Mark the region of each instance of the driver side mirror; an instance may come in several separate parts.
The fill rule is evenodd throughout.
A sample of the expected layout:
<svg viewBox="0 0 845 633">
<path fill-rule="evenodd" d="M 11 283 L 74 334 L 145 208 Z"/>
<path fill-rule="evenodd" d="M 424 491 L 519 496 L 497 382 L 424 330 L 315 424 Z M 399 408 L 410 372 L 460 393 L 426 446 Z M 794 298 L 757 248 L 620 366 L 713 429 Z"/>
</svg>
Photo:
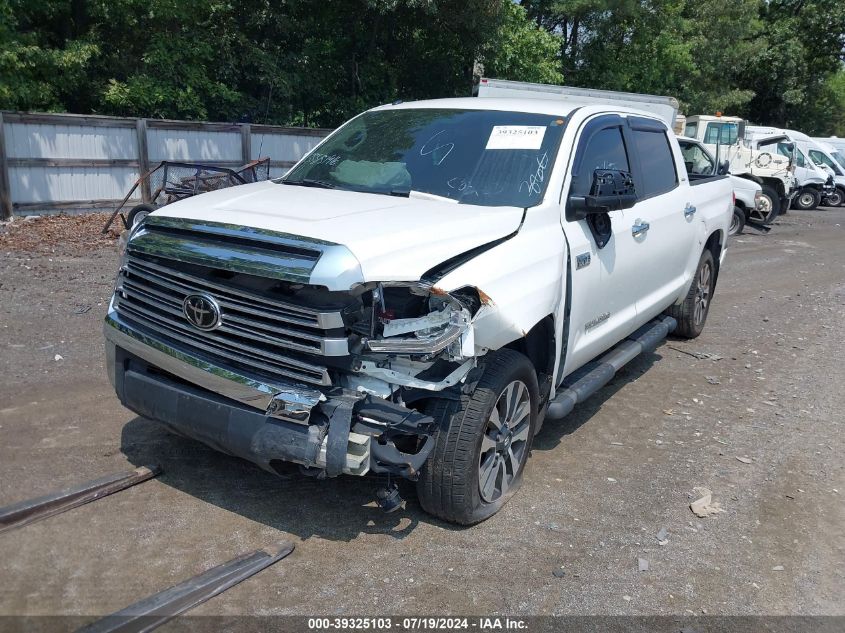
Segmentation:
<svg viewBox="0 0 845 633">
<path fill-rule="evenodd" d="M 745 139 L 746 129 L 746 121 L 743 120 L 738 123 L 737 130 L 737 140 L 741 142 Z"/>
<path fill-rule="evenodd" d="M 590 194 L 585 196 L 570 195 L 567 202 L 567 219 L 571 221 L 585 219 L 588 215 L 606 213 L 610 211 L 632 208 L 636 203 L 637 197 L 634 183 L 630 172 L 619 170 L 596 169 L 593 173 Z"/>
<path fill-rule="evenodd" d="M 726 160 L 720 163 L 717 171 L 717 175 L 726 175 L 730 173 L 730 160 Z"/>
</svg>

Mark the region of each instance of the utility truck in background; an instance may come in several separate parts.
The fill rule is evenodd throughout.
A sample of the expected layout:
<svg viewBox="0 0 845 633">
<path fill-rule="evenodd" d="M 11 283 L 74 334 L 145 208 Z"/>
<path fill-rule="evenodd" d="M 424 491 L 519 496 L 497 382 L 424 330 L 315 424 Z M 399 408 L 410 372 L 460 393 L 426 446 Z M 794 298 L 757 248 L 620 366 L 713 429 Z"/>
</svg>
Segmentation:
<svg viewBox="0 0 845 633">
<path fill-rule="evenodd" d="M 746 121 L 738 117 L 701 115 L 687 116 L 684 136 L 695 139 L 704 144 L 720 163 L 727 161 L 727 169 L 732 175 L 754 181 L 762 187 L 761 209 L 765 217 L 764 224 L 770 224 L 779 213 L 786 213 L 799 189 L 795 175 L 794 156 L 794 147 L 786 137 L 777 138 L 773 136 L 752 140 L 748 138 Z"/>
<path fill-rule="evenodd" d="M 807 152 L 811 145 L 815 145 L 807 135 L 797 131 L 766 126 L 750 126 L 746 127 L 746 135 L 753 142 L 767 142 L 784 156 L 794 155 L 794 173 L 798 190 L 793 200 L 792 206 L 797 209 L 806 210 L 813 209 L 823 202 L 840 204 L 842 195 L 837 187 L 835 172 L 823 164 L 819 164 L 808 157 Z M 839 184 L 845 193 L 845 176 L 841 176 Z"/>
<path fill-rule="evenodd" d="M 472 525 L 496 513 L 518 489 L 534 438 L 546 417 L 561 418 L 609 381 L 625 363 L 658 345 L 669 332 L 693 339 L 704 327 L 725 253 L 733 206 L 731 181 L 724 175 L 689 173 L 669 117 L 642 100 L 580 95 L 512 89 L 506 97 L 491 96 L 483 79 L 478 96 L 385 105 L 366 111 L 334 131 L 281 178 L 203 194 L 157 209 L 131 230 L 104 325 L 108 372 L 119 399 L 130 409 L 223 452 L 250 460 L 270 472 L 283 473 L 293 465 L 317 478 L 374 473 L 381 477 L 378 504 L 389 511 L 400 506 L 396 477 L 414 480 L 423 509 L 447 521 Z"/>
</svg>

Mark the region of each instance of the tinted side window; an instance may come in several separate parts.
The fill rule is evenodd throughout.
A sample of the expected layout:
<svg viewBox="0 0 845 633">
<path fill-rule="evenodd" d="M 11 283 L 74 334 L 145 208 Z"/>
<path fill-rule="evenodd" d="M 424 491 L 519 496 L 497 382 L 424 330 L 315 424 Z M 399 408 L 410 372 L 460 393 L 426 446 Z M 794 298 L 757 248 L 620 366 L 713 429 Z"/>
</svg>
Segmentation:
<svg viewBox="0 0 845 633">
<path fill-rule="evenodd" d="M 677 185 L 677 176 L 672 152 L 665 132 L 638 130 L 632 130 L 633 140 L 642 170 L 636 183 L 638 196 L 642 198 L 648 197 L 671 190 Z"/>
<path fill-rule="evenodd" d="M 578 165 L 578 178 L 573 181 L 572 194 L 582 196 L 590 194 L 593 171 L 597 169 L 606 169 L 630 171 L 623 135 L 620 127 L 610 127 L 601 130 L 591 137 L 588 144 L 584 149 Z"/>
</svg>

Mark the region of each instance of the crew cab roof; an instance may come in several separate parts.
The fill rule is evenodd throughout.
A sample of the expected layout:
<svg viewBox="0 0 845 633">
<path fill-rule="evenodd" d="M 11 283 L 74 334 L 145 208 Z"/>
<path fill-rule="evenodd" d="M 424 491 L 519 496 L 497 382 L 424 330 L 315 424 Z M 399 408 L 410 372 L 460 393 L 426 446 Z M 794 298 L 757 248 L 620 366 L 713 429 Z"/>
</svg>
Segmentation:
<svg viewBox="0 0 845 633">
<path fill-rule="evenodd" d="M 584 117 L 598 113 L 608 113 L 630 114 L 660 121 L 662 120 L 652 113 L 611 103 L 604 105 L 581 105 L 554 99 L 483 98 L 471 97 L 423 100 L 388 104 L 373 108 L 369 111 L 377 111 L 397 109 L 457 109 L 506 111 L 554 115 L 568 117 L 577 109 Z"/>
</svg>

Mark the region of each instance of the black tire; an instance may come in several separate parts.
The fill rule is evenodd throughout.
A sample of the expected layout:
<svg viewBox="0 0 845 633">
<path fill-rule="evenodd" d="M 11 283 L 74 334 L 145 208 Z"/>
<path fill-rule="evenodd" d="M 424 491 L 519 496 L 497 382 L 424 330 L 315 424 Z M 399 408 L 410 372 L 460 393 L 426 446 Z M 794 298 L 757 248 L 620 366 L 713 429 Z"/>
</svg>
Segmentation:
<svg viewBox="0 0 845 633">
<path fill-rule="evenodd" d="M 684 300 L 681 304 L 672 306 L 665 312 L 670 316 L 676 319 L 678 324 L 674 334 L 689 339 L 698 337 L 703 330 L 709 310 L 715 288 L 716 274 L 715 260 L 710 250 L 704 250 L 700 259 L 688 293 Z M 702 283 L 706 274 L 706 284 Z M 703 298 L 704 306 L 700 305 Z"/>
<path fill-rule="evenodd" d="M 744 209 L 738 206 L 734 206 L 731 222 L 728 233 L 730 236 L 741 234 L 744 230 L 746 218 L 745 211 Z"/>
<path fill-rule="evenodd" d="M 842 206 L 845 201 L 845 192 L 842 188 L 837 187 L 834 191 L 826 197 L 826 205 L 828 206 L 835 207 Z"/>
<path fill-rule="evenodd" d="M 132 208 L 128 213 L 126 217 L 126 225 L 130 230 L 152 212 L 156 210 L 156 207 L 148 204 L 141 204 Z"/>
<path fill-rule="evenodd" d="M 811 210 L 817 207 L 821 200 L 821 194 L 813 189 L 803 189 L 795 196 L 792 207 L 798 210 Z"/>
<path fill-rule="evenodd" d="M 524 355 L 508 349 L 489 353 L 484 359 L 484 371 L 472 395 L 462 395 L 460 401 L 441 399 L 430 400 L 425 412 L 440 423 L 434 451 L 424 466 L 417 484 L 418 497 L 422 506 L 428 513 L 450 522 L 469 525 L 485 520 L 497 512 L 519 488 L 537 424 L 539 395 L 537 378 L 533 365 Z M 527 392 L 528 417 L 517 419 L 514 429 L 501 439 L 493 437 L 496 431 L 493 410 L 497 411 L 495 420 L 499 420 L 502 399 L 506 397 L 505 390 L 515 383 L 521 383 Z M 482 483 L 490 483 L 490 477 L 481 482 L 483 469 L 493 476 L 493 490 L 487 487 L 486 500 L 481 489 Z M 519 397 L 513 409 L 524 412 L 526 402 Z M 510 458 L 497 459 L 502 449 Z M 498 481 L 507 482 L 507 486 L 496 487 Z M 502 428 L 507 431 L 507 414 Z M 487 449 L 482 452 L 482 439 Z M 514 469 L 513 461 L 519 462 Z M 524 440 L 515 439 L 524 435 Z"/>
<path fill-rule="evenodd" d="M 753 219 L 765 225 L 770 224 L 781 212 L 783 206 L 779 195 L 775 189 L 769 185 L 763 184 L 761 193 L 764 199 L 764 205 L 762 210 L 754 209 L 751 214 Z"/>
</svg>

